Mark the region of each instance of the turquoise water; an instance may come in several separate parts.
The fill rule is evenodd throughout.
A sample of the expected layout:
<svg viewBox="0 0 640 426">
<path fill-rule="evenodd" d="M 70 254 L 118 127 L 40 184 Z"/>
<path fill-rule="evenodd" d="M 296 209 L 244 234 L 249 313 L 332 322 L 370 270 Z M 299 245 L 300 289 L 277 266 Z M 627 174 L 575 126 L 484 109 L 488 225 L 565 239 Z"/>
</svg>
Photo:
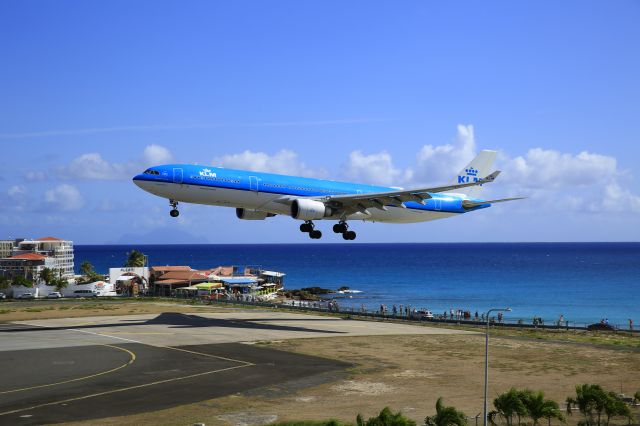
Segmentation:
<svg viewBox="0 0 640 426">
<path fill-rule="evenodd" d="M 188 265 L 194 268 L 208 268 L 220 265 L 257 265 L 286 273 L 285 286 L 289 288 L 319 286 L 337 289 L 343 285 L 363 292 L 340 300 L 342 306 L 366 306 L 372 309 L 385 305 L 401 304 L 427 308 L 436 313 L 457 309 L 483 312 L 492 307 L 510 307 L 514 310 L 506 318 L 530 320 L 535 315 L 550 321 L 556 321 L 561 313 L 570 322 L 587 323 L 606 318 L 612 323 L 627 327 L 629 317 L 640 326 L 640 243 L 514 243 L 492 244 L 341 244 L 218 245 L 76 246 L 76 270 L 83 260 L 91 261 L 99 272 L 122 265 L 128 251 L 135 248 L 148 255 L 150 265 Z"/>
</svg>

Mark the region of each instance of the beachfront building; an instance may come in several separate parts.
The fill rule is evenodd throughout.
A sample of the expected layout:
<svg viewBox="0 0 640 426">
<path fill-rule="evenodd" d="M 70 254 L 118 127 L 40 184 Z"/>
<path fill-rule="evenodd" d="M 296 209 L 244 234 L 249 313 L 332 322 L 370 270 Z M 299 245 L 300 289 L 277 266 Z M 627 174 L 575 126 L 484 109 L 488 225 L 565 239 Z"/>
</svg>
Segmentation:
<svg viewBox="0 0 640 426">
<path fill-rule="evenodd" d="M 46 267 L 54 269 L 60 273 L 63 278 L 72 278 L 74 275 L 74 257 L 73 242 L 53 237 L 45 237 L 33 240 L 24 239 L 8 240 L 2 240 L 0 243 L 0 250 L 1 262 L 7 259 L 20 259 L 20 256 L 32 254 L 40 256 L 31 257 L 33 261 L 37 257 L 42 256 L 48 259 Z M 4 268 L 0 265 L 0 270 Z"/>
<path fill-rule="evenodd" d="M 109 268 L 109 291 L 114 291 L 115 295 L 124 296 L 137 296 L 141 294 L 147 294 L 149 290 L 150 275 L 151 273 L 150 268 L 146 267 L 123 267 L 119 268 Z"/>
<path fill-rule="evenodd" d="M 26 253 L 13 255 L 6 258 L 0 259 L 0 270 L 5 277 L 12 278 L 20 276 L 36 283 L 40 280 L 39 275 L 42 270 L 46 267 L 51 268 L 55 267 L 55 262 L 53 258 L 37 253 L 30 253 Z"/>
<path fill-rule="evenodd" d="M 15 241 L 16 240 L 0 240 L 0 259 L 11 257 Z"/>
<path fill-rule="evenodd" d="M 187 266 L 163 266 L 159 267 L 153 266 L 151 270 L 151 293 L 155 295 L 170 296 L 177 294 L 184 296 L 202 296 L 208 291 L 210 295 L 235 295 L 245 297 L 251 296 L 256 297 L 274 293 L 283 287 L 285 273 L 264 270 L 258 267 L 222 266 L 205 270 L 194 270 Z"/>
</svg>

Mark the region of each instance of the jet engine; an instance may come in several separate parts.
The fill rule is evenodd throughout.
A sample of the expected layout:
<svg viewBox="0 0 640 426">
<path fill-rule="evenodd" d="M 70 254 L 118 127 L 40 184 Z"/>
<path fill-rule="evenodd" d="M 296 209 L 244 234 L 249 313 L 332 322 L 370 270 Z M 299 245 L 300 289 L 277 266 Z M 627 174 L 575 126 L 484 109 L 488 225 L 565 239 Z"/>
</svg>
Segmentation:
<svg viewBox="0 0 640 426">
<path fill-rule="evenodd" d="M 236 215 L 238 219 L 247 220 L 265 220 L 265 218 L 275 216 L 275 214 L 257 210 L 246 209 L 242 208 L 236 208 Z"/>
<path fill-rule="evenodd" d="M 291 215 L 294 219 L 307 220 L 317 220 L 334 215 L 332 209 L 324 205 L 324 203 L 318 201 L 307 199 L 297 199 L 292 202 L 291 209 Z"/>
</svg>

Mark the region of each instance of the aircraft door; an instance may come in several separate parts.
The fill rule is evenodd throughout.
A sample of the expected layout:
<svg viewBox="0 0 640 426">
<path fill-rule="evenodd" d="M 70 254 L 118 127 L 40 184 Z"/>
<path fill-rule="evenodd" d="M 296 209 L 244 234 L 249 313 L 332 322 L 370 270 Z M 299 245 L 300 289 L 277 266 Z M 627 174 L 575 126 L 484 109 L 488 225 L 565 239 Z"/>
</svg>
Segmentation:
<svg viewBox="0 0 640 426">
<path fill-rule="evenodd" d="M 253 191 L 258 192 L 259 190 L 259 180 L 258 178 L 254 176 L 250 176 L 249 179 L 250 186 L 250 190 Z"/>
<path fill-rule="evenodd" d="M 442 208 L 442 201 L 443 200 L 435 198 L 434 201 L 435 210 L 440 211 Z"/>
<path fill-rule="evenodd" d="M 180 184 L 183 183 L 183 169 L 181 168 L 174 168 L 173 171 L 173 182 L 176 183 Z"/>
</svg>

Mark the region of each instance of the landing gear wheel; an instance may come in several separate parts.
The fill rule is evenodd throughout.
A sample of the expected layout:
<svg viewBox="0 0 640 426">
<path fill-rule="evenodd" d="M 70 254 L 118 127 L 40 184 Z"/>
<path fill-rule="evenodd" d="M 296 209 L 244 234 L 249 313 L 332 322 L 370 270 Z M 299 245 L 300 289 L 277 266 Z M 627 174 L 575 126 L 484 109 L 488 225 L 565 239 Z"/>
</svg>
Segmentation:
<svg viewBox="0 0 640 426">
<path fill-rule="evenodd" d="M 176 209 L 172 209 L 170 212 L 170 216 L 173 217 L 178 217 L 179 215 L 179 211 Z"/>
<path fill-rule="evenodd" d="M 347 232 L 348 227 L 347 223 L 342 221 L 337 224 L 333 225 L 333 232 L 336 233 L 343 233 Z"/>
<path fill-rule="evenodd" d="M 300 231 L 303 232 L 308 233 L 312 232 L 314 228 L 314 224 L 310 221 L 308 221 L 300 225 Z"/>
<path fill-rule="evenodd" d="M 353 231 L 347 231 L 343 233 L 343 239 L 348 240 L 355 240 L 356 236 L 356 233 Z"/>
<path fill-rule="evenodd" d="M 311 239 L 320 239 L 322 235 L 321 231 L 317 230 L 313 230 L 309 232 L 309 235 Z"/>
</svg>

